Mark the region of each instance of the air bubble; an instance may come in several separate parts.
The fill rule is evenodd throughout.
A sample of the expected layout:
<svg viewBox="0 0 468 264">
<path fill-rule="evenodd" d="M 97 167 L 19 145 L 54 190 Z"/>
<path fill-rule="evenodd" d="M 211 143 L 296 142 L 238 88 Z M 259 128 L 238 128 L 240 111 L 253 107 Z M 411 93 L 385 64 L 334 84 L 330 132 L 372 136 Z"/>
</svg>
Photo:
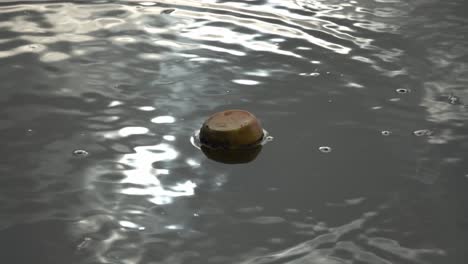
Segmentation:
<svg viewBox="0 0 468 264">
<path fill-rule="evenodd" d="M 27 137 L 28 136 L 32 136 L 34 134 L 34 130 L 32 129 L 27 129 L 26 132 Z"/>
<path fill-rule="evenodd" d="M 421 130 L 417 130 L 413 132 L 414 135 L 419 137 L 422 136 L 428 136 L 432 135 L 432 131 L 431 131 L 427 129 L 423 129 Z"/>
<path fill-rule="evenodd" d="M 460 103 L 460 98 L 454 95 L 450 95 L 448 98 L 450 104 L 455 105 L 461 104 Z"/>
<path fill-rule="evenodd" d="M 381 130 L 381 134 L 384 136 L 387 136 L 391 135 L 391 132 L 386 130 L 382 131 Z"/>
<path fill-rule="evenodd" d="M 396 89 L 396 92 L 402 94 L 408 93 L 409 91 L 409 90 L 404 88 L 403 88 Z"/>
<path fill-rule="evenodd" d="M 73 151 L 73 155 L 79 157 L 85 157 L 89 155 L 89 154 L 86 150 L 78 149 Z"/>
<path fill-rule="evenodd" d="M 319 146 L 319 151 L 321 151 L 323 153 L 330 153 L 332 150 L 332 148 L 327 146 L 321 146 L 320 148 Z"/>
</svg>

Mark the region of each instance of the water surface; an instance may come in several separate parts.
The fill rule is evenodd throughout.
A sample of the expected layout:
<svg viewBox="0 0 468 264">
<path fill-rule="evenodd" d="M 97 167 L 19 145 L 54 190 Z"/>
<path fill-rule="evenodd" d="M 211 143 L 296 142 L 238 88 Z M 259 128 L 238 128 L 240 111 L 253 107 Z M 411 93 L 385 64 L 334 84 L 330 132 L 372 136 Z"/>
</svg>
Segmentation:
<svg viewBox="0 0 468 264">
<path fill-rule="evenodd" d="M 161 263 L 318 264 L 467 263 L 468 223 L 467 111 L 468 29 L 467 3 L 463 1 L 422 0 L 412 1 L 388 0 L 327 1 L 297 0 L 214 1 L 54 1 L 2 2 L 0 6 L 0 153 L 0 257 L 2 263 L 152 264 Z M 241 165 L 227 165 L 211 161 L 189 143 L 190 136 L 211 113 L 230 108 L 243 108 L 256 114 L 275 140 L 266 146 L 255 161 Z"/>
</svg>

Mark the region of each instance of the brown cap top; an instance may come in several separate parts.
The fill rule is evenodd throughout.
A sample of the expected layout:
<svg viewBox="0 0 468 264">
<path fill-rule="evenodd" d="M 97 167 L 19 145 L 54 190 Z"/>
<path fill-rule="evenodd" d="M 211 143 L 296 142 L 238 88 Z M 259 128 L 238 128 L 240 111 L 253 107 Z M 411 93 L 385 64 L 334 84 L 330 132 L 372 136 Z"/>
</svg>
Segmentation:
<svg viewBox="0 0 468 264">
<path fill-rule="evenodd" d="M 216 113 L 207 119 L 204 123 L 200 131 L 200 139 L 202 143 L 213 147 L 236 148 L 244 147 L 258 143 L 263 138 L 263 130 L 261 127 L 259 122 L 254 115 L 247 111 L 241 110 L 228 110 Z"/>
</svg>

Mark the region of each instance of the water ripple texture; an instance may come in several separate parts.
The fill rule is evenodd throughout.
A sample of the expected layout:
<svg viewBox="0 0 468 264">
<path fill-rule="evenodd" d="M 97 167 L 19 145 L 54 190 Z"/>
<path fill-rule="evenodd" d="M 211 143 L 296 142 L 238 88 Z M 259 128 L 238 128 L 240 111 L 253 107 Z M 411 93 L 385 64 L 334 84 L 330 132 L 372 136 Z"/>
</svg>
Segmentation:
<svg viewBox="0 0 468 264">
<path fill-rule="evenodd" d="M 0 263 L 73 264 L 255 264 L 364 264 L 468 264 L 467 164 L 468 56 L 466 1 L 418 0 L 413 1 L 391 0 L 153 0 L 39 1 L 1 1 L 0 7 Z M 227 109 L 245 109 L 254 113 L 274 138 L 251 163 L 232 165 L 215 163 L 191 145 L 190 138 L 210 114 Z"/>
</svg>

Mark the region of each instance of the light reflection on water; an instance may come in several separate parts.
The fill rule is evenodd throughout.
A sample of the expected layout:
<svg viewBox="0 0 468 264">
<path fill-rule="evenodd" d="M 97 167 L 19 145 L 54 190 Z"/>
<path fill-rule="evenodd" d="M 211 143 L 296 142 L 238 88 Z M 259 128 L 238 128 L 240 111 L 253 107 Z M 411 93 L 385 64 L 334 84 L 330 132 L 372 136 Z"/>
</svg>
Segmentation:
<svg viewBox="0 0 468 264">
<path fill-rule="evenodd" d="M 158 178 L 159 175 L 166 175 L 170 174 L 170 170 L 166 169 L 158 169 L 153 167 L 155 163 L 162 161 L 171 161 L 178 157 L 178 152 L 171 147 L 170 145 L 162 143 L 154 146 L 142 146 L 134 148 L 134 153 L 124 155 L 117 162 L 135 169 L 124 170 L 123 174 L 127 177 L 120 182 L 123 183 L 128 183 L 139 187 L 122 188 L 121 193 L 132 195 L 145 195 L 151 197 L 153 197 L 148 200 L 155 204 L 167 204 L 171 203 L 173 197 L 188 196 L 193 195 L 196 184 L 189 180 L 185 182 L 180 182 L 173 186 L 162 186 Z"/>
<path fill-rule="evenodd" d="M 322 1 L 296 0 L 218 1 L 162 1 L 1 3 L 0 8 L 0 76 L 2 80 L 0 122 L 1 152 L 0 173 L 0 259 L 12 263 L 168 263 L 466 263 L 466 197 L 466 122 L 467 114 L 466 44 L 467 21 L 464 2 L 423 0 L 404 2 L 396 0 Z M 252 163 L 230 166 L 209 161 L 188 139 L 210 113 L 227 108 L 244 108 L 255 113 L 275 138 Z M 88 155 L 72 155 L 77 149 Z"/>
</svg>

